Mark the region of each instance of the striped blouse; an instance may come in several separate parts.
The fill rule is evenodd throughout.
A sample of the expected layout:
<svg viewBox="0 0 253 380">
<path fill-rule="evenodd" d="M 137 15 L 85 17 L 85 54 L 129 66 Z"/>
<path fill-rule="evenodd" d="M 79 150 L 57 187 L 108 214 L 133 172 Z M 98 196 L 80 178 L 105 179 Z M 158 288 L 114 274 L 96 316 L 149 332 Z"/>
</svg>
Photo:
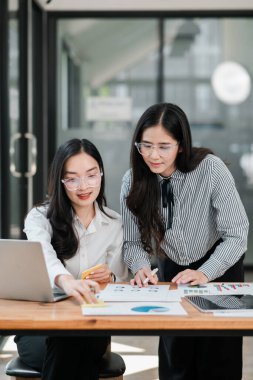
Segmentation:
<svg viewBox="0 0 253 380">
<path fill-rule="evenodd" d="M 168 257 L 179 265 L 186 266 L 204 257 L 207 252 L 215 243 L 221 237 L 224 241 L 218 245 L 212 255 L 199 269 L 210 281 L 222 275 L 228 269 L 235 264 L 247 249 L 247 239 L 249 224 L 245 210 L 235 186 L 234 179 L 224 163 L 217 156 L 207 155 L 194 171 L 184 173 L 177 170 L 171 175 L 171 185 L 173 189 L 174 202 L 172 228 L 167 229 L 162 243 L 162 247 Z M 136 218 L 129 210 L 126 205 L 126 197 L 129 192 L 131 184 L 131 170 L 127 170 L 123 178 L 121 192 L 121 210 L 123 223 L 124 239 L 123 253 L 125 261 L 133 274 L 145 266 L 150 266 L 150 257 L 142 246 Z M 168 208 L 163 208 L 161 203 L 161 212 L 164 220 L 168 220 Z M 159 182 L 161 177 L 157 176 Z"/>
</svg>

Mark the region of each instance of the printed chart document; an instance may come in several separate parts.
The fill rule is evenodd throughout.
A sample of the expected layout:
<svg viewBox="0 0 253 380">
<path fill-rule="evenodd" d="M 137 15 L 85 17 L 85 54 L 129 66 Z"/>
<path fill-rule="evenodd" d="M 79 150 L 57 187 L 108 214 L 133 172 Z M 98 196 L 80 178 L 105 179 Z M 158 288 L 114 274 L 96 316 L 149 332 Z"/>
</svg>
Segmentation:
<svg viewBox="0 0 253 380">
<path fill-rule="evenodd" d="M 237 283 L 239 282 L 231 283 L 222 283 L 210 283 L 197 285 L 181 284 L 178 285 L 178 289 L 182 297 L 192 295 L 225 295 L 246 294 L 253 295 L 253 283 Z"/>
<path fill-rule="evenodd" d="M 177 290 L 169 290 L 169 285 L 150 285 L 146 287 L 139 288 L 138 286 L 132 286 L 129 284 L 107 284 L 104 290 L 101 291 L 98 296 L 100 300 L 101 299 L 106 302 L 142 302 L 146 301 L 151 302 L 176 302 L 181 300 L 180 292 Z"/>
<path fill-rule="evenodd" d="M 145 315 L 162 315 L 160 314 L 169 315 L 176 315 L 183 316 L 187 315 L 187 313 L 179 302 L 171 302 L 167 303 L 163 302 L 130 302 L 132 303 L 124 302 L 117 302 L 105 304 L 105 306 L 100 308 L 93 308 L 81 307 L 82 313 L 84 315 Z"/>
</svg>

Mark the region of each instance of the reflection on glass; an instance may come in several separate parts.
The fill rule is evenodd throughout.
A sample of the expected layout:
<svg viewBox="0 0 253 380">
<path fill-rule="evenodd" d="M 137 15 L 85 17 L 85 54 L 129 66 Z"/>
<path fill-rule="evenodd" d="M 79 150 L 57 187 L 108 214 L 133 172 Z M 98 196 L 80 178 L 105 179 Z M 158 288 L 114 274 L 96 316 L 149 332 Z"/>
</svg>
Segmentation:
<svg viewBox="0 0 253 380">
<path fill-rule="evenodd" d="M 217 98 L 211 84 L 212 75 L 218 65 L 225 61 L 235 61 L 246 67 L 252 77 L 252 56 L 250 48 L 253 35 L 253 19 L 227 18 L 205 18 L 179 19 L 167 19 L 165 26 L 164 67 L 165 100 L 180 105 L 186 112 L 189 117 L 193 132 L 194 144 L 200 146 L 207 146 L 214 150 L 216 154 L 229 163 L 229 168 L 233 175 L 239 192 L 246 209 L 250 222 L 249 244 L 245 262 L 253 264 L 253 239 L 252 222 L 253 218 L 252 187 L 252 150 L 248 148 L 253 142 L 252 124 L 253 116 L 253 95 L 251 91 L 241 104 L 231 105 L 226 105 Z"/>
<path fill-rule="evenodd" d="M 253 188 L 253 142 L 250 146 L 250 151 L 248 152 L 243 154 L 240 159 L 240 165 L 246 177 L 248 187 L 249 186 L 252 190 Z"/>
<path fill-rule="evenodd" d="M 19 58 L 19 35 L 17 13 L 13 12 L 17 7 L 17 2 L 12 2 L 9 23 L 9 54 L 8 58 L 9 66 L 8 71 L 9 75 L 8 79 L 9 83 L 9 131 L 10 136 L 12 136 L 19 131 Z M 23 227 L 19 225 L 20 217 L 19 213 L 20 213 L 19 203 L 21 200 L 17 197 L 19 185 L 19 179 L 14 177 L 10 173 L 10 220 L 11 224 L 10 229 L 10 238 L 19 238 Z M 15 146 L 16 150 L 14 158 L 15 162 L 19 162 L 18 157 L 18 146 Z"/>
<path fill-rule="evenodd" d="M 157 67 L 159 43 L 158 34 L 158 21 L 151 19 L 109 19 L 66 19 L 58 21 L 58 81 L 59 85 L 58 112 L 58 144 L 71 137 L 86 137 L 95 142 L 103 156 L 107 186 L 107 198 L 111 206 L 119 212 L 119 195 L 122 175 L 129 166 L 129 150 L 133 127 L 143 110 L 156 101 L 158 72 Z"/>
<path fill-rule="evenodd" d="M 126 19 L 122 20 L 112 19 L 101 20 L 97 19 L 70 20 L 59 20 L 58 27 L 59 65 L 60 84 L 59 93 L 61 97 L 59 115 L 63 129 L 76 129 L 85 128 L 108 139 L 108 135 L 112 138 L 125 138 L 127 131 L 145 108 L 156 101 L 157 55 L 159 43 L 157 29 L 157 20 Z M 109 97 L 117 99 L 131 98 L 133 106 L 133 114 L 124 124 L 110 118 L 101 121 L 98 114 L 98 120 L 87 120 L 86 107 L 87 100 L 91 97 Z"/>
</svg>

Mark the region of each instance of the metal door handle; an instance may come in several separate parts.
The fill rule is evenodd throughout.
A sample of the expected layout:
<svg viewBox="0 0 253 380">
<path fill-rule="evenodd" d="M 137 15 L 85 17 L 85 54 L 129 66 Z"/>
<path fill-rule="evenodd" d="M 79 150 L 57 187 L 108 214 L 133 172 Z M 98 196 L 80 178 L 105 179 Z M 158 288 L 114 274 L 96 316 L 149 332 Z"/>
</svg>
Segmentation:
<svg viewBox="0 0 253 380">
<path fill-rule="evenodd" d="M 25 177 L 29 178 L 35 175 L 37 171 L 37 140 L 35 136 L 33 134 L 29 133 L 25 133 L 25 138 L 29 140 L 30 144 L 28 143 L 28 163 L 30 170 L 25 173 Z"/>
<path fill-rule="evenodd" d="M 22 137 L 21 133 L 16 133 L 12 135 L 10 141 L 10 147 L 9 151 L 10 157 L 10 171 L 13 176 L 18 178 L 22 177 L 22 173 L 16 170 L 15 155 L 15 145 L 16 141 L 20 139 Z"/>
<path fill-rule="evenodd" d="M 21 139 L 22 135 L 21 133 L 16 133 L 12 135 L 10 142 L 10 147 L 9 151 L 10 155 L 10 171 L 13 176 L 17 178 L 21 178 L 22 176 L 23 175 L 27 178 L 31 177 L 35 175 L 37 171 L 37 140 L 35 136 L 30 133 L 26 133 L 25 132 L 24 137 L 29 140 L 28 145 L 28 160 L 29 170 L 23 174 L 22 173 L 23 172 L 18 171 L 16 166 L 15 157 L 15 144 L 17 140 Z"/>
</svg>

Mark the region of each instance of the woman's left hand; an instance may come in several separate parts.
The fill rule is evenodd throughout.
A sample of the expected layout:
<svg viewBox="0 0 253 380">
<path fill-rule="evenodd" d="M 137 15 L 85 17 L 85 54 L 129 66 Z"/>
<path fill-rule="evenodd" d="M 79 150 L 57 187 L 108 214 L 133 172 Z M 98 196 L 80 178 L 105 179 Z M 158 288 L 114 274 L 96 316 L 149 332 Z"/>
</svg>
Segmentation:
<svg viewBox="0 0 253 380">
<path fill-rule="evenodd" d="M 111 277 L 112 272 L 111 271 L 107 264 L 103 264 L 98 269 L 93 272 L 92 272 L 85 278 L 101 283 L 107 283 L 111 282 L 112 278 Z"/>
<path fill-rule="evenodd" d="M 208 282 L 208 279 L 205 274 L 204 275 L 201 271 L 197 270 L 195 270 L 187 269 L 183 271 L 178 273 L 171 281 L 177 284 L 185 284 L 190 283 L 190 285 L 193 285 L 204 284 Z"/>
</svg>

